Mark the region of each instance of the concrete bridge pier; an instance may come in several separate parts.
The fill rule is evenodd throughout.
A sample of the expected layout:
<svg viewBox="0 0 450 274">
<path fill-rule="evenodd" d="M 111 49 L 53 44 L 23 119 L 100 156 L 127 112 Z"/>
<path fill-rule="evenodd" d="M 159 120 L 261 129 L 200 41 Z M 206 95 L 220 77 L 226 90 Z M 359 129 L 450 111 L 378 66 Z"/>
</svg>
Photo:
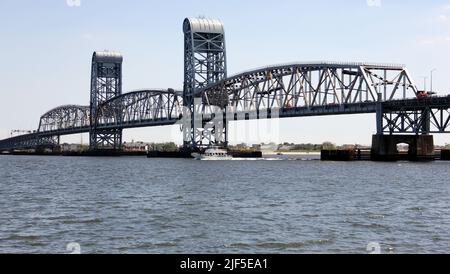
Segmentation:
<svg viewBox="0 0 450 274">
<path fill-rule="evenodd" d="M 373 136 L 372 140 L 371 159 L 375 161 L 395 161 L 399 160 L 420 161 L 433 161 L 435 156 L 434 153 L 434 140 L 432 135 L 384 135 L 378 134 Z M 397 145 L 400 144 L 406 144 L 410 146 L 408 152 L 403 154 L 398 152 Z"/>
</svg>

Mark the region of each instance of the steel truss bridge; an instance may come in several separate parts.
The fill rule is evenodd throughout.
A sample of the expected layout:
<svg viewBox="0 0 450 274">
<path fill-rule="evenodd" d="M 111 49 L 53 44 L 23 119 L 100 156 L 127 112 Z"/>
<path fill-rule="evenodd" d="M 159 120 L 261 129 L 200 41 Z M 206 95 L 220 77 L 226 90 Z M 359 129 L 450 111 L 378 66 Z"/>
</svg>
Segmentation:
<svg viewBox="0 0 450 274">
<path fill-rule="evenodd" d="M 185 36 L 185 78 L 183 90 L 165 89 L 151 89 L 122 93 L 122 56 L 114 51 L 94 52 L 92 62 L 90 104 L 86 106 L 66 105 L 54 108 L 41 116 L 38 128 L 35 133 L 22 135 L 0 141 L 0 151 L 58 146 L 60 136 L 89 132 L 91 150 L 113 149 L 121 150 L 123 129 L 181 124 L 185 148 L 197 150 L 209 145 L 227 145 L 227 126 L 229 121 L 330 115 L 376 113 L 377 135 L 450 133 L 450 97 L 422 96 L 404 65 L 342 62 L 314 62 L 285 64 L 265 67 L 230 76 L 226 72 L 225 32 L 222 23 L 216 20 L 189 18 L 184 21 L 183 28 Z"/>
</svg>

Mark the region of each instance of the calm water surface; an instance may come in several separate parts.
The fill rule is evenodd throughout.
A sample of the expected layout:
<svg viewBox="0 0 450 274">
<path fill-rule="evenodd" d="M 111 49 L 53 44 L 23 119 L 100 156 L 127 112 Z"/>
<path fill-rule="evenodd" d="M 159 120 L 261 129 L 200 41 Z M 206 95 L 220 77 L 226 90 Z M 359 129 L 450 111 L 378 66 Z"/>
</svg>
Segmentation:
<svg viewBox="0 0 450 274">
<path fill-rule="evenodd" d="M 230 161 L 218 162 L 175 159 L 58 157 L 18 156 L 0 156 L 0 253 L 68 253 L 66 246 L 73 241 L 80 244 L 82 253 L 365 253 L 368 242 L 379 242 L 382 253 L 450 253 L 450 162 L 420 163 L 388 163 L 354 162 L 349 163 L 310 161 Z"/>
</svg>

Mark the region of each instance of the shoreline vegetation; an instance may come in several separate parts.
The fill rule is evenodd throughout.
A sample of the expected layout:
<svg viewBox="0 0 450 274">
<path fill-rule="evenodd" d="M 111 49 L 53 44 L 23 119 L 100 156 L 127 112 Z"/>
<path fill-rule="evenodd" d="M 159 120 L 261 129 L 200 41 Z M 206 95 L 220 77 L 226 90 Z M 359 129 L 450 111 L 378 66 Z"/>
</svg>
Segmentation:
<svg viewBox="0 0 450 274">
<path fill-rule="evenodd" d="M 229 145 L 227 149 L 231 152 L 261 152 L 267 155 L 273 154 L 290 155 L 316 155 L 320 154 L 322 150 L 355 150 L 359 149 L 364 150 L 370 150 L 370 146 L 361 145 L 357 144 L 337 145 L 331 142 L 325 142 L 321 144 L 303 143 L 297 144 L 285 142 L 281 144 L 271 143 L 265 144 L 265 143 L 249 145 L 245 143 L 234 145 Z M 123 152 L 145 152 L 149 151 L 172 152 L 182 151 L 182 147 L 174 142 L 158 143 L 135 142 L 123 142 Z M 81 152 L 89 150 L 89 146 L 85 144 L 69 144 L 65 143 L 60 145 L 60 152 Z M 450 149 L 450 145 L 445 146 L 435 146 L 435 150 L 445 150 Z M 400 146 L 399 151 L 408 150 L 408 148 Z"/>
<path fill-rule="evenodd" d="M 320 151 L 324 149 L 330 150 L 335 149 L 340 149 L 345 147 L 349 147 L 349 149 L 353 149 L 359 145 L 353 145 L 337 146 L 330 142 L 325 142 L 321 144 L 314 144 L 310 143 L 304 144 L 285 143 L 280 144 L 272 143 L 265 144 L 265 143 L 249 145 L 245 143 L 234 145 L 229 145 L 228 150 L 232 152 L 249 152 L 260 151 L 266 154 L 320 154 Z M 125 152 L 148 151 L 174 152 L 182 150 L 182 147 L 173 142 L 159 143 L 148 143 L 139 141 L 137 142 L 123 142 L 123 149 Z M 90 148 L 86 145 L 76 144 L 69 144 L 65 143 L 60 146 L 62 151 L 86 151 Z"/>
<path fill-rule="evenodd" d="M 357 151 L 365 154 L 370 153 L 371 148 L 357 145 L 335 146 L 313 145 L 319 148 L 311 150 L 287 148 L 282 145 L 277 145 L 273 146 L 267 145 L 254 145 L 250 147 L 241 145 L 228 147 L 228 152 L 234 155 L 258 155 L 271 157 L 272 156 L 321 156 L 323 152 L 341 151 L 348 151 L 353 153 Z M 138 142 L 132 146 L 124 143 L 123 149 L 120 153 L 127 156 L 148 156 L 153 153 L 173 153 L 177 154 L 186 152 L 182 147 L 172 143 L 157 144 Z M 46 149 L 42 151 L 36 151 L 33 149 L 24 150 L 6 151 L 0 153 L 0 155 L 7 155 L 11 154 L 18 155 L 63 155 L 67 156 L 90 155 L 89 146 L 77 144 L 62 144 L 58 149 Z M 450 154 L 450 146 L 434 146 L 435 153 L 440 153 L 442 158 L 448 159 Z M 398 146 L 398 151 L 405 154 L 408 150 L 408 147 Z M 301 144 L 293 146 L 302 146 Z M 108 151 L 105 153 L 114 153 Z"/>
</svg>

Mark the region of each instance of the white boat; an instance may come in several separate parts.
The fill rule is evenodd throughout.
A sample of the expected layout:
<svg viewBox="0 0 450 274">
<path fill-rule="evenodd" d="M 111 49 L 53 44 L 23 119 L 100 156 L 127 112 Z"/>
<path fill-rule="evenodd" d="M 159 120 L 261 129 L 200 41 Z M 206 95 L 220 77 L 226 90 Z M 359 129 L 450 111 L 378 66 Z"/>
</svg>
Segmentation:
<svg viewBox="0 0 450 274">
<path fill-rule="evenodd" d="M 227 150 L 219 148 L 220 147 L 211 147 L 207 149 L 206 149 L 204 153 L 192 153 L 192 156 L 197 160 L 213 160 L 220 161 L 227 160 L 231 160 L 233 159 L 231 155 L 228 155 Z"/>
</svg>

